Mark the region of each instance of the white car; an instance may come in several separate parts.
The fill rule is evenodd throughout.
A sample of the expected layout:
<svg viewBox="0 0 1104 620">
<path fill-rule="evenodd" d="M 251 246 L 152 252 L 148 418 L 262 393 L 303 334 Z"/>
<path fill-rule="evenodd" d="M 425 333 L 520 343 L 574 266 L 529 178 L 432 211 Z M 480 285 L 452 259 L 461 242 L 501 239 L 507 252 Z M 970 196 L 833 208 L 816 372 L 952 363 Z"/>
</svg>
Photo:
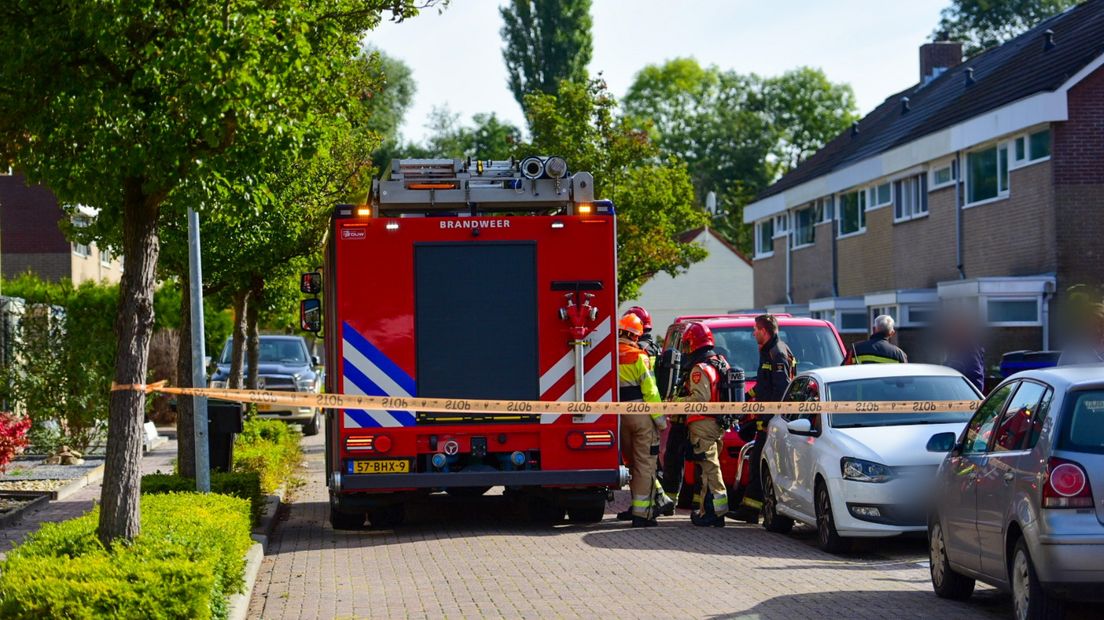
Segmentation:
<svg viewBox="0 0 1104 620">
<path fill-rule="evenodd" d="M 797 414 L 774 417 L 769 424 L 761 465 L 764 497 L 764 525 L 769 531 L 787 533 L 797 520 L 817 527 L 819 547 L 834 554 L 845 550 L 851 537 L 882 537 L 927 530 L 928 493 L 933 486 L 939 465 L 972 415 L 970 411 L 959 412 L 824 414 Z M 982 396 L 960 373 L 946 367 L 921 364 L 870 364 L 816 369 L 796 376 L 783 400 L 800 402 L 833 401 L 981 400 Z"/>
</svg>

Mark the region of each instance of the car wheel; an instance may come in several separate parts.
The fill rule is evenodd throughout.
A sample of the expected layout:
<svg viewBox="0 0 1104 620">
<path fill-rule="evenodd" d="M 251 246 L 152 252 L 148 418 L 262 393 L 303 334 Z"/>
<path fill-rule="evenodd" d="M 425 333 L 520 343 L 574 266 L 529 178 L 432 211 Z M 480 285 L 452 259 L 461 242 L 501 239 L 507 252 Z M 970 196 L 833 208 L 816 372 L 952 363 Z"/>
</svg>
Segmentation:
<svg viewBox="0 0 1104 620">
<path fill-rule="evenodd" d="M 321 426 L 320 413 L 315 411 L 310 421 L 302 426 L 304 436 L 313 436 L 318 434 Z"/>
<path fill-rule="evenodd" d="M 384 529 L 393 528 L 401 524 L 405 519 L 405 506 L 402 504 L 393 504 L 391 505 L 374 508 L 369 510 L 367 516 L 368 521 L 373 528 L 380 529 Z"/>
<path fill-rule="evenodd" d="M 783 516 L 780 516 L 777 511 L 777 498 L 773 484 L 773 480 L 768 469 L 764 467 L 761 480 L 761 484 L 763 489 L 763 523 L 764 527 L 767 531 L 784 534 L 790 532 L 794 525 L 794 520 Z"/>
<path fill-rule="evenodd" d="M 929 543 L 930 575 L 934 591 L 939 597 L 955 600 L 965 600 L 971 596 L 975 587 L 975 580 L 964 576 L 954 571 L 949 564 L 946 549 L 945 537 L 941 523 L 936 518 L 929 528 Z"/>
<path fill-rule="evenodd" d="M 1064 617 L 1064 603 L 1043 589 L 1036 573 L 1025 541 L 1021 538 L 1015 546 L 1010 569 L 1010 576 L 1014 613 L 1017 620 L 1056 620 Z"/>
<path fill-rule="evenodd" d="M 585 504 L 573 506 L 570 506 L 566 509 L 568 518 L 572 523 L 582 524 L 602 522 L 605 513 L 606 501 L 603 496 Z"/>
<path fill-rule="evenodd" d="M 848 546 L 847 541 L 839 535 L 836 529 L 832 512 L 830 496 L 826 486 L 823 482 L 818 482 L 815 490 L 816 514 L 818 537 L 818 547 L 823 551 L 834 554 L 841 553 L 847 550 Z"/>
</svg>

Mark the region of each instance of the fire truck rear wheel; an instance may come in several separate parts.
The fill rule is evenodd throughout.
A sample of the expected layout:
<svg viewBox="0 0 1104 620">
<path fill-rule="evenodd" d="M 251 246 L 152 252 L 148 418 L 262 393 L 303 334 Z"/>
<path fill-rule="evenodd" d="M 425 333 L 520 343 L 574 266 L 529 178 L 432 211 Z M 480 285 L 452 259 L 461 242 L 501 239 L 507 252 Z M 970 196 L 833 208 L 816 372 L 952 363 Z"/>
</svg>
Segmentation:
<svg viewBox="0 0 1104 620">
<path fill-rule="evenodd" d="M 334 530 L 359 530 L 365 525 L 365 514 L 362 512 L 355 512 L 351 513 L 338 511 L 331 505 L 330 516 L 331 524 Z"/>
<path fill-rule="evenodd" d="M 537 496 L 529 499 L 528 504 L 528 513 L 531 520 L 538 523 L 547 524 L 556 524 L 562 522 L 566 511 L 564 506 L 554 501 L 544 497 Z"/>
<path fill-rule="evenodd" d="M 569 520 L 574 523 L 594 523 L 601 522 L 604 517 L 606 502 L 604 497 L 603 497 L 583 505 L 568 507 L 567 512 Z"/>
<path fill-rule="evenodd" d="M 370 509 L 367 514 L 367 519 L 371 527 L 379 529 L 393 528 L 401 524 L 405 519 L 405 506 L 402 504 L 391 505 Z"/>
</svg>

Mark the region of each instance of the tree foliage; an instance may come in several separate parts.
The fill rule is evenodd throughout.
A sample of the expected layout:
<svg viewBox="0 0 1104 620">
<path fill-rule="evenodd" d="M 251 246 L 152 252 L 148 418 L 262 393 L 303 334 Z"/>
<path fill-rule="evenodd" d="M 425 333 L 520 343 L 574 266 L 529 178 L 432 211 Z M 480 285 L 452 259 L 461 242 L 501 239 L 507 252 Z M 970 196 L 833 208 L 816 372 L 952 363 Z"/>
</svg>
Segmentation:
<svg viewBox="0 0 1104 620">
<path fill-rule="evenodd" d="M 533 92 L 555 95 L 562 81 L 585 82 L 587 78 L 587 67 L 591 59 L 593 49 L 592 36 L 591 0 L 510 0 L 500 11 L 504 24 L 500 32 L 505 42 L 503 55 L 509 76 L 509 86 L 519 104 L 526 109 L 526 95 Z"/>
<path fill-rule="evenodd" d="M 159 250 L 159 220 L 186 206 L 217 211 L 229 196 L 238 196 L 260 208 L 275 205 L 275 195 L 255 173 L 256 167 L 316 149 L 322 132 L 318 120 L 344 116 L 350 106 L 348 77 L 364 32 L 378 24 L 385 9 L 398 19 L 417 13 L 414 0 L 299 0 L 280 3 L 152 0 L 136 3 L 65 0 L 25 0 L 0 4 L 0 76 L 0 151 L 33 181 L 48 185 L 62 202 L 85 204 L 100 209 L 94 226 L 106 246 L 125 257 L 115 329 L 118 343 L 113 380 L 120 385 L 145 384 L 153 316 L 153 294 Z M 127 389 L 112 392 L 99 535 L 104 543 L 137 536 L 143 392 Z M 181 188 L 190 188 L 189 200 L 170 200 Z"/>
<path fill-rule="evenodd" d="M 1043 20 L 1078 4 L 1079 0 L 952 0 L 951 5 L 942 10 L 940 21 L 932 35 L 932 40 L 950 40 L 963 42 L 965 56 L 973 56 L 989 48 L 1002 44 L 1024 32 Z"/>
<path fill-rule="evenodd" d="M 799 164 L 856 119 L 856 103 L 850 87 L 831 83 L 820 70 L 803 67 L 776 77 L 764 77 L 721 70 L 717 66 L 703 67 L 694 59 L 682 58 L 647 66 L 638 73 L 625 98 L 625 111 L 635 127 L 647 130 L 663 154 L 685 161 L 692 176 L 699 204 L 704 204 L 707 193 L 715 192 L 718 206 L 714 226 L 746 253 L 752 249 L 751 228 L 742 224 L 742 208 L 764 187 Z"/>
<path fill-rule="evenodd" d="M 556 95 L 531 93 L 525 102 L 533 139 L 520 150 L 525 153 L 557 154 L 565 158 L 573 170 L 586 170 L 595 176 L 595 197 L 613 200 L 618 213 L 618 279 L 620 300 L 632 299 L 638 294 L 639 286 L 651 276 L 661 270 L 674 275 L 704 257 L 704 250 L 697 245 L 680 243 L 677 238 L 678 233 L 704 225 L 708 221 L 704 213 L 695 206 L 693 188 L 686 166 L 680 162 L 665 159 L 646 133 L 635 128 L 618 114 L 617 104 L 600 79 L 583 84 L 562 82 Z"/>
<path fill-rule="evenodd" d="M 428 125 L 429 133 L 424 143 L 403 145 L 387 155 L 391 158 L 440 158 L 463 159 L 470 158 L 503 160 L 513 156 L 521 142 L 521 130 L 511 123 L 499 119 L 495 113 L 478 113 L 473 115 L 471 124 L 461 124 L 458 114 L 450 112 L 447 107 L 437 107 L 431 113 Z M 378 164 L 384 167 L 387 162 L 380 160 Z"/>
</svg>

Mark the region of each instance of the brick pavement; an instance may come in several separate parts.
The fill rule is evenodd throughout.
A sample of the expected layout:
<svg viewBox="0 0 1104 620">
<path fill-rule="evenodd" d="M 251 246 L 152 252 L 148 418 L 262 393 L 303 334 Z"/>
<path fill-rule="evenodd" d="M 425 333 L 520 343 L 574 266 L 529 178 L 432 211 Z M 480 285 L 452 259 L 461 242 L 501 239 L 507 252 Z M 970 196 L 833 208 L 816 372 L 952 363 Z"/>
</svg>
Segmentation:
<svg viewBox="0 0 1104 620">
<path fill-rule="evenodd" d="M 526 522 L 501 496 L 466 502 L 438 496 L 411 511 L 406 524 L 396 530 L 337 532 L 329 527 L 320 438 L 307 438 L 306 481 L 273 538 L 251 601 L 250 618 L 287 618 L 598 617 L 805 618 L 1007 618 L 1011 613 L 1008 597 L 982 586 L 969 603 L 944 602 L 932 593 L 925 565 L 927 549 L 921 540 L 867 542 L 853 556 L 832 556 L 815 549 L 812 529 L 788 536 L 770 534 L 758 527 L 692 528 L 685 514 L 661 519 L 661 527 L 634 531 L 611 518 L 626 502 L 623 492 L 600 525 L 541 527 Z"/>
<path fill-rule="evenodd" d="M 29 534 L 37 530 L 42 523 L 61 521 L 79 516 L 89 511 L 100 498 L 102 485 L 98 483 L 86 486 L 76 493 L 63 500 L 50 501 L 43 507 L 24 514 L 20 523 L 0 529 L 0 560 L 4 557 L 7 551 L 20 542 Z M 176 457 L 177 445 L 173 434 L 171 439 L 158 448 L 144 455 L 142 462 L 142 469 L 144 474 L 158 471 L 169 472 Z"/>
</svg>

